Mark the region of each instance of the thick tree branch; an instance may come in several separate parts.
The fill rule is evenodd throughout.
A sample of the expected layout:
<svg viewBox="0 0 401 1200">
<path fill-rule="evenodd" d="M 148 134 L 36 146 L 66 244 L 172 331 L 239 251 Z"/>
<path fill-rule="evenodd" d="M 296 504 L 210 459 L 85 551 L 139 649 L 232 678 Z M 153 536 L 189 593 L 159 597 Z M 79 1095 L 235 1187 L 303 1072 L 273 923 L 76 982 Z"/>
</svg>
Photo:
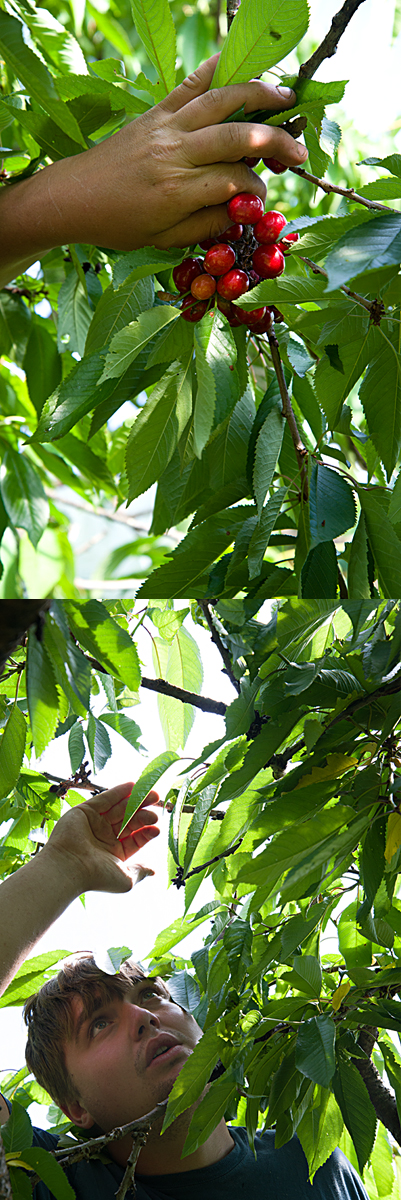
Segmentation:
<svg viewBox="0 0 401 1200">
<path fill-rule="evenodd" d="M 183 702 L 191 704 L 203 711 L 213 713 L 217 715 L 225 716 L 227 705 L 223 702 L 216 701 L 178 687 L 171 685 L 166 681 L 162 679 L 155 680 L 142 677 L 141 686 L 153 691 L 170 696 Z"/>
<path fill-rule="evenodd" d="M 240 6 L 241 0 L 227 0 L 227 25 L 229 30 L 236 14 Z"/>
<path fill-rule="evenodd" d="M 302 497 L 304 501 L 308 501 L 307 450 L 303 444 L 299 432 L 294 412 L 291 403 L 286 383 L 281 359 L 280 355 L 278 342 L 273 330 L 273 325 L 271 325 L 271 330 L 268 334 L 269 343 L 272 359 L 278 382 L 283 406 L 282 412 L 288 423 L 300 472 Z"/>
<path fill-rule="evenodd" d="M 325 59 L 333 56 L 336 52 L 339 40 L 347 27 L 352 17 L 364 0 L 345 0 L 345 2 L 340 10 L 334 15 L 330 29 L 320 44 L 310 58 L 301 65 L 297 79 L 294 85 L 294 90 L 297 91 L 297 84 L 307 79 L 311 79 Z"/>
<path fill-rule="evenodd" d="M 366 1059 L 357 1057 L 352 1059 L 364 1082 L 378 1118 L 389 1131 L 397 1143 L 401 1146 L 401 1126 L 398 1114 L 395 1096 L 384 1084 L 379 1073 L 371 1060 L 371 1056 L 378 1033 L 376 1028 L 365 1026 L 359 1031 L 358 1043 L 367 1055 Z"/>
<path fill-rule="evenodd" d="M 15 600 L 2 600 L 1 606 L 0 653 L 0 675 L 2 674 L 5 664 L 12 653 L 18 647 L 25 636 L 30 626 L 39 621 L 51 604 L 50 600 L 37 599 L 33 600 Z"/>
<path fill-rule="evenodd" d="M 224 646 L 215 624 L 207 602 L 199 599 L 197 602 L 203 613 L 211 634 L 211 638 L 218 650 L 224 662 L 226 672 L 231 682 L 239 695 L 240 692 L 240 685 L 233 672 L 230 654 Z"/>
</svg>

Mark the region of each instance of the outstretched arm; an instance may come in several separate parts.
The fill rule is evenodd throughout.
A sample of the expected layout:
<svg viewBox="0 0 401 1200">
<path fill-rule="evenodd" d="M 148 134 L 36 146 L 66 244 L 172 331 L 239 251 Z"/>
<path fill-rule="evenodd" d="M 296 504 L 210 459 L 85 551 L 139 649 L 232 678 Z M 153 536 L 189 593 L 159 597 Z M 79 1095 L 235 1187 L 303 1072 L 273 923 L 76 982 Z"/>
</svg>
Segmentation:
<svg viewBox="0 0 401 1200">
<path fill-rule="evenodd" d="M 156 814 L 142 806 L 130 820 L 121 839 L 116 838 L 124 816 L 127 799 L 134 785 L 126 783 L 104 792 L 63 815 L 54 828 L 49 840 L 40 853 L 0 885 L 0 995 L 4 991 L 21 964 L 29 954 L 40 937 L 77 896 L 88 890 L 119 892 L 129 891 L 135 881 L 135 872 L 140 875 L 142 869 L 134 864 L 130 870 L 129 859 L 158 833 Z M 151 792 L 144 804 L 158 804 L 156 792 Z"/>
<path fill-rule="evenodd" d="M 247 112 L 267 109 L 278 112 L 294 104 L 294 93 L 259 81 L 210 90 L 218 56 L 213 56 L 177 87 L 166 99 L 110 137 L 90 149 L 46 167 L 27 180 L 0 189 L 0 287 L 52 247 L 78 241 L 125 251 L 152 244 L 160 248 L 183 247 L 218 234 L 228 227 L 226 203 L 238 191 L 253 191 L 264 199 L 267 190 L 261 179 L 240 160 L 245 156 L 276 156 L 287 166 L 299 166 L 307 155 L 305 148 L 282 129 L 244 122 L 224 124 L 225 119 L 244 105 Z"/>
</svg>

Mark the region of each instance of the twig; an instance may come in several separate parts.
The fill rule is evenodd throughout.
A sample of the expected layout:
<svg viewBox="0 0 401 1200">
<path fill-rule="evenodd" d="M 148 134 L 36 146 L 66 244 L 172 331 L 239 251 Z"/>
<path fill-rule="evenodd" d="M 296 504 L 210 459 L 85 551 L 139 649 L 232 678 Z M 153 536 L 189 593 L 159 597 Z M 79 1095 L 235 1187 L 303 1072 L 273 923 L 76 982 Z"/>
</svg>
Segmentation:
<svg viewBox="0 0 401 1200">
<path fill-rule="evenodd" d="M 340 290 L 343 290 L 346 295 L 364 307 L 369 313 L 373 324 L 378 325 L 385 314 L 385 307 L 382 301 L 377 300 L 369 301 L 357 293 L 353 291 L 345 285 L 340 285 Z M 301 260 L 308 266 L 309 266 L 314 274 L 320 274 L 328 278 L 327 272 L 321 267 L 305 256 L 300 256 Z"/>
<path fill-rule="evenodd" d="M 353 188 L 342 188 L 319 178 L 299 167 L 290 167 L 289 169 L 294 173 L 300 176 L 316 186 L 321 188 L 326 194 L 336 193 L 360 204 L 369 209 L 380 210 L 389 213 L 396 213 L 399 215 L 398 211 L 378 202 L 371 201 L 361 196 L 355 192 Z"/>
<path fill-rule="evenodd" d="M 238 842 L 230 849 L 216 856 L 204 863 L 187 872 L 184 877 L 184 869 L 182 866 L 178 866 L 176 876 L 172 879 L 172 883 L 178 888 L 185 886 L 186 881 L 192 876 L 203 871 L 203 870 L 224 858 L 229 856 L 237 850 L 241 844 L 243 839 L 241 837 Z"/>
<path fill-rule="evenodd" d="M 77 780 L 72 777 L 68 780 L 46 772 L 41 773 L 45 778 L 60 786 L 54 789 L 57 794 L 63 796 L 67 791 L 73 787 L 82 790 L 89 790 L 94 794 L 100 794 L 106 791 L 107 789 L 88 780 Z M 226 814 L 225 810 L 214 810 L 209 813 L 209 818 L 213 820 L 223 820 Z M 195 805 L 187 804 L 182 805 L 182 811 L 193 814 L 195 810 Z M 168 802 L 164 806 L 166 811 L 170 813 L 173 811 L 174 805 Z"/>
<path fill-rule="evenodd" d="M 305 503 L 308 499 L 307 450 L 303 444 L 300 436 L 294 412 L 291 403 L 285 379 L 280 355 L 278 342 L 271 324 L 271 328 L 268 332 L 268 337 L 272 359 L 278 382 L 283 406 L 282 413 L 288 422 L 298 464 L 300 471 L 302 496 Z"/>
<path fill-rule="evenodd" d="M 233 672 L 231 658 L 227 650 L 224 646 L 214 622 L 207 602 L 199 599 L 198 603 L 203 613 L 211 634 L 211 638 L 219 651 L 224 663 L 226 672 L 231 682 L 239 695 L 240 692 L 240 685 Z"/>
<path fill-rule="evenodd" d="M 227 0 L 227 25 L 229 30 L 236 14 L 240 6 L 241 0 Z"/>
<path fill-rule="evenodd" d="M 340 38 L 344 32 L 352 17 L 364 0 L 346 0 L 339 12 L 334 15 L 330 29 L 325 37 L 310 58 L 303 63 L 300 68 L 296 83 L 294 85 L 294 90 L 297 91 L 297 84 L 303 82 L 303 80 L 312 78 L 315 73 L 325 58 L 331 57 L 335 54 Z"/>
<path fill-rule="evenodd" d="M 228 706 L 223 702 L 216 701 L 178 687 L 171 685 L 166 681 L 162 679 L 155 680 L 142 677 L 140 685 L 150 690 L 173 697 L 185 703 L 191 704 L 203 711 L 213 713 L 224 717 Z"/>
<path fill-rule="evenodd" d="M 58 489 L 45 487 L 45 492 L 48 497 L 69 507 L 74 507 L 90 514 L 103 517 L 108 520 L 127 525 L 133 529 L 148 535 L 148 527 L 143 523 L 138 522 L 136 518 L 122 512 L 109 510 L 98 506 L 92 505 L 82 500 L 66 498 L 59 495 Z M 180 535 L 169 534 L 167 536 L 177 542 L 181 540 Z M 55 469 L 53 473 L 57 474 L 56 468 L 57 462 L 55 458 Z"/>
<path fill-rule="evenodd" d="M 160 1102 L 154 1109 L 140 1118 L 118 1127 L 99 1137 L 93 1138 L 84 1143 L 79 1144 L 66 1152 L 65 1148 L 51 1152 L 64 1169 L 80 1161 L 95 1158 L 112 1142 L 123 1138 L 130 1134 L 142 1136 L 148 1133 L 155 1118 L 160 1115 L 160 1110 L 166 1107 L 167 1100 Z"/>
</svg>

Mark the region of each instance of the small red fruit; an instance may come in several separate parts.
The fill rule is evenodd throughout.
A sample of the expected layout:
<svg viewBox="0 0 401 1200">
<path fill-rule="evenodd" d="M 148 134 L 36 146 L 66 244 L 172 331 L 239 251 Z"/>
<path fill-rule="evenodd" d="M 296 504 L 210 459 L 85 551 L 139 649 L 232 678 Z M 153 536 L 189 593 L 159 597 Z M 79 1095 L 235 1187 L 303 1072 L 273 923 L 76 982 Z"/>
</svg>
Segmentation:
<svg viewBox="0 0 401 1200">
<path fill-rule="evenodd" d="M 249 167 L 252 168 L 256 166 L 259 162 L 260 161 L 260 157 L 253 157 L 245 156 L 242 161 Z"/>
<path fill-rule="evenodd" d="M 211 275 L 218 276 L 224 274 L 232 268 L 235 262 L 236 257 L 235 252 L 232 247 L 225 243 L 211 247 L 208 251 L 204 260 L 204 269 Z"/>
<path fill-rule="evenodd" d="M 265 311 L 265 315 L 263 317 L 260 321 L 254 323 L 251 328 L 251 332 L 259 334 L 267 333 L 271 331 L 273 327 L 274 317 L 273 311 L 271 308 L 267 307 Z"/>
<path fill-rule="evenodd" d="M 216 281 L 212 276 L 205 274 L 201 274 L 192 281 L 191 286 L 191 294 L 198 300 L 207 300 L 216 292 Z"/>
<path fill-rule="evenodd" d="M 259 245 L 254 252 L 252 260 L 255 268 L 262 279 L 271 278 L 275 278 L 283 272 L 285 267 L 285 262 L 282 250 L 276 245 Z"/>
<path fill-rule="evenodd" d="M 183 293 L 187 292 L 190 288 L 192 280 L 198 276 L 203 270 L 203 260 L 199 258 L 188 257 L 180 264 L 173 269 L 173 280 L 179 292 Z"/>
<path fill-rule="evenodd" d="M 282 213 L 274 210 L 266 212 L 254 226 L 254 236 L 259 243 L 266 244 L 272 244 L 276 242 L 279 235 L 286 224 L 286 219 Z"/>
<path fill-rule="evenodd" d="M 184 320 L 194 323 L 200 320 L 206 313 L 208 306 L 208 301 L 203 301 L 195 302 L 192 295 L 184 298 L 182 306 L 181 315 Z"/>
<path fill-rule="evenodd" d="M 239 315 L 241 323 L 253 329 L 253 327 L 261 321 L 264 317 L 266 310 L 265 306 L 252 310 L 247 311 L 237 306 L 236 307 L 236 311 Z"/>
<path fill-rule="evenodd" d="M 285 255 L 287 253 L 291 250 L 293 244 L 298 241 L 300 236 L 298 232 L 296 232 L 287 234 L 280 242 L 280 247 Z"/>
<path fill-rule="evenodd" d="M 227 206 L 228 214 L 231 220 L 236 223 L 254 224 L 263 215 L 264 207 L 262 200 L 256 195 L 251 193 L 243 192 L 236 195 L 229 201 Z"/>
<path fill-rule="evenodd" d="M 231 327 L 238 327 L 242 324 L 238 314 L 238 310 L 230 301 L 219 295 L 217 297 L 217 307 L 226 317 Z"/>
<path fill-rule="evenodd" d="M 229 271 L 218 280 L 217 286 L 217 290 L 220 295 L 229 300 L 234 300 L 249 290 L 249 279 L 247 273 L 238 269 L 234 269 Z"/>
<path fill-rule="evenodd" d="M 212 246 L 216 244 L 217 238 L 209 238 L 199 243 L 199 244 L 202 250 L 206 251 L 210 249 Z"/>
<path fill-rule="evenodd" d="M 224 233 L 219 236 L 217 240 L 219 243 L 223 243 L 237 241 L 242 237 L 243 232 L 243 228 L 242 224 L 234 224 L 229 227 Z"/>
<path fill-rule="evenodd" d="M 269 158 L 263 158 L 264 165 L 270 169 L 273 173 L 278 174 L 284 173 L 288 168 L 281 163 L 277 158 L 273 157 Z"/>
</svg>

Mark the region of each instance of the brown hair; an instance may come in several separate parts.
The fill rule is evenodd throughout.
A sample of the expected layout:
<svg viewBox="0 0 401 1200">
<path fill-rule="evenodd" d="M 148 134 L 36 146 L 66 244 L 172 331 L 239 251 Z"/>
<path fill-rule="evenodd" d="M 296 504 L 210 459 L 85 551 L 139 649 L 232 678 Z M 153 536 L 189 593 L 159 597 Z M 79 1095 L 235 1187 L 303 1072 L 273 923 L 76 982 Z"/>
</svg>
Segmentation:
<svg viewBox="0 0 401 1200">
<path fill-rule="evenodd" d="M 124 997 L 140 979 L 146 978 L 145 972 L 136 963 L 123 962 L 118 973 L 110 976 L 99 969 L 92 955 L 84 952 L 65 962 L 58 975 L 48 981 L 25 1003 L 23 1013 L 28 1030 L 28 1038 L 26 1048 L 26 1060 L 28 1068 L 60 1107 L 67 1106 L 79 1098 L 65 1064 L 64 1045 L 73 1032 L 73 1011 L 71 1001 L 75 994 L 83 1001 L 85 1018 L 90 1017 L 99 1004 L 107 1003 L 117 997 Z M 158 982 L 170 995 L 161 978 Z"/>
</svg>

